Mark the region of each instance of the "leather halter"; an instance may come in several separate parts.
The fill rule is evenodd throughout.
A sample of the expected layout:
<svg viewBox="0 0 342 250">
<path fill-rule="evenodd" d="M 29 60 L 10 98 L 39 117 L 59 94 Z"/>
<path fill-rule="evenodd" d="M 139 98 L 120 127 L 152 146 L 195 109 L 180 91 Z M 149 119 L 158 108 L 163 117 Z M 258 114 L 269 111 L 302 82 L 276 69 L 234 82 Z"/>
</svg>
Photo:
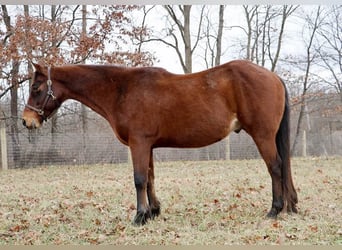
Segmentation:
<svg viewBox="0 0 342 250">
<path fill-rule="evenodd" d="M 57 99 L 54 95 L 52 89 L 51 72 L 50 74 L 51 68 L 49 65 L 48 70 L 48 75 L 47 86 L 48 88 L 45 99 L 41 108 L 37 108 L 27 104 L 25 106 L 30 109 L 36 112 L 40 116 L 42 116 L 45 121 L 51 117 L 55 112 L 52 112 L 47 118 L 44 114 L 45 112 L 44 110 L 46 106 L 50 99 L 51 97 L 53 101 L 57 102 L 58 106 L 60 106 L 60 105 Z"/>
</svg>

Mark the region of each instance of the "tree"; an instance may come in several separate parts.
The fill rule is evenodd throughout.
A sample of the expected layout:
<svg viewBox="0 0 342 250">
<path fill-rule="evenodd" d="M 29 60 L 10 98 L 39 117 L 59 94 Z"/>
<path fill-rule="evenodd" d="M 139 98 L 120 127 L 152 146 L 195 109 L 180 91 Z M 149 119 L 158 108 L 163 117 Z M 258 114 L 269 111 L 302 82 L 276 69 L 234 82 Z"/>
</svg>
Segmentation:
<svg viewBox="0 0 342 250">
<path fill-rule="evenodd" d="M 312 86 L 312 82 L 310 82 L 310 78 L 311 72 L 310 72 L 318 57 L 318 53 L 314 51 L 315 39 L 317 37 L 318 31 L 322 24 L 321 19 L 323 8 L 320 6 L 316 7 L 310 14 L 304 15 L 306 25 L 305 30 L 308 33 L 303 33 L 304 38 L 306 47 L 304 56 L 303 60 L 304 74 L 301 80 L 302 85 L 302 89 L 300 97 L 298 99 L 298 103 L 300 104 L 298 121 L 297 122 L 295 133 L 294 140 L 291 152 L 294 153 L 298 144 L 300 132 L 303 126 L 304 116 L 307 109 L 306 104 L 307 95 L 309 90 Z"/>
<path fill-rule="evenodd" d="M 204 21 L 203 35 L 207 41 L 204 43 L 204 59 L 207 68 L 208 68 L 220 65 L 221 61 L 222 51 L 222 43 L 224 24 L 224 15 L 225 5 L 218 5 L 218 23 L 214 23 L 209 14 L 204 15 L 205 20 Z"/>
<path fill-rule="evenodd" d="M 263 6 L 255 5 L 256 6 L 243 5 L 247 27 L 245 30 L 247 36 L 246 51 L 246 58 L 262 66 L 269 67 L 271 71 L 275 71 L 279 58 L 281 50 L 286 22 L 290 16 L 294 13 L 298 6 L 286 5 L 281 6 L 261 5 Z"/>
<path fill-rule="evenodd" d="M 317 31 L 320 38 L 320 44 L 316 47 L 316 51 L 319 55 L 321 59 L 320 66 L 326 71 L 330 72 L 330 77 L 320 77 L 321 81 L 332 87 L 338 94 L 339 92 L 341 103 L 342 101 L 342 6 L 331 6 L 327 8 L 327 10 L 323 22 L 321 26 Z"/>
<path fill-rule="evenodd" d="M 10 116 L 12 119 L 10 127 L 10 134 L 12 149 L 14 153 L 13 156 L 13 161 L 19 163 L 20 163 L 20 152 L 18 132 L 18 126 L 17 122 L 18 116 L 18 91 L 19 83 L 18 79 L 19 71 L 19 60 L 17 57 L 14 57 L 9 61 L 9 65 L 11 65 L 11 68 L 6 75 L 5 78 L 8 81 L 12 87 L 10 89 Z M 11 37 L 13 33 L 13 28 L 11 24 L 11 18 L 8 13 L 7 6 L 5 5 L 1 5 L 3 18 L 6 28 L 6 36 L 2 39 L 3 43 L 3 48 L 10 44 L 10 49 L 9 53 L 16 54 L 18 50 L 15 46 L 11 44 Z M 1 70 L 4 71 L 4 66 Z"/>
<path fill-rule="evenodd" d="M 271 46 L 268 46 L 268 56 L 270 60 L 272 66 L 271 67 L 271 71 L 275 71 L 276 66 L 279 59 L 280 52 L 281 50 L 285 26 L 287 20 L 295 11 L 299 6 L 285 5 L 282 7 L 281 24 L 280 29 L 278 35 L 276 39 L 277 40 L 275 50 L 273 54 L 272 51 Z M 268 29 L 268 34 L 267 32 L 268 40 L 268 44 L 270 45 L 272 44 L 271 39 L 272 39 L 270 34 L 274 32 L 271 32 L 271 29 Z"/>
<path fill-rule="evenodd" d="M 203 19 L 203 13 L 206 6 L 200 6 L 200 15 L 195 30 L 191 24 L 191 15 L 192 5 L 176 5 L 178 6 L 165 5 L 163 7 L 167 14 L 166 18 L 167 24 L 160 35 L 152 37 L 148 39 L 144 39 L 140 40 L 140 43 L 155 42 L 155 41 L 160 42 L 174 49 L 179 59 L 181 65 L 183 69 L 184 73 L 191 73 L 193 65 L 192 66 L 193 55 L 201 39 L 201 30 Z M 196 33 L 195 34 L 192 32 L 194 29 Z"/>
</svg>

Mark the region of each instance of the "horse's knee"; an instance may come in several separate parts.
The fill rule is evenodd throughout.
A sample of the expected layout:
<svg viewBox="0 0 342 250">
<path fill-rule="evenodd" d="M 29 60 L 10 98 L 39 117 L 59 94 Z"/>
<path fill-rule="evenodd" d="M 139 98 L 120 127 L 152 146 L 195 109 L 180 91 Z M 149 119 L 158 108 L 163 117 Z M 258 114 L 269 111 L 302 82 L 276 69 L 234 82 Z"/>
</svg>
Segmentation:
<svg viewBox="0 0 342 250">
<path fill-rule="evenodd" d="M 134 173 L 134 183 L 137 190 L 139 190 L 143 189 L 147 187 L 147 179 L 145 175 L 143 174 L 138 173 Z"/>
</svg>

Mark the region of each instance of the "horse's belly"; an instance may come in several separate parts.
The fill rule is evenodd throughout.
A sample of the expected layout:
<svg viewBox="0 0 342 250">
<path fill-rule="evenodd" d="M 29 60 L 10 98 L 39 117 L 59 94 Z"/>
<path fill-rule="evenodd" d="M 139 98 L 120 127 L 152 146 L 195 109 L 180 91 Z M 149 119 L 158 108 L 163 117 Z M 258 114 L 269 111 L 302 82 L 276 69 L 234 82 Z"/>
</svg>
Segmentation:
<svg viewBox="0 0 342 250">
<path fill-rule="evenodd" d="M 167 136 L 161 136 L 161 137 L 156 144 L 156 146 L 163 147 L 201 147 L 209 145 L 219 141 L 226 137 L 231 131 L 238 131 L 241 129 L 241 125 L 234 115 L 232 118 L 220 123 L 212 123 L 203 121 L 201 122 L 195 123 L 190 126 L 179 127 L 178 129 L 173 129 L 168 131 Z"/>
</svg>

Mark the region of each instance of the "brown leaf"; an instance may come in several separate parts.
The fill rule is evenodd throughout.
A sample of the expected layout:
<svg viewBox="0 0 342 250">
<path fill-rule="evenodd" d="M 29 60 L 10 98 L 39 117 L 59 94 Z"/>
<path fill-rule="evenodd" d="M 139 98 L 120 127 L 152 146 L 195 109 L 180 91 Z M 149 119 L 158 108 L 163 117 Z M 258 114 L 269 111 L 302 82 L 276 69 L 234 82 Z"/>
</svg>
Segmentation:
<svg viewBox="0 0 342 250">
<path fill-rule="evenodd" d="M 231 205 L 229 205 L 228 210 L 230 211 L 237 208 L 239 206 L 235 203 Z"/>
<path fill-rule="evenodd" d="M 236 193 L 238 194 L 235 194 L 236 199 L 237 198 L 241 198 L 242 197 L 240 193 Z"/>
<path fill-rule="evenodd" d="M 90 191 L 86 192 L 87 197 L 88 197 L 90 198 L 94 196 L 94 192 Z"/>
<path fill-rule="evenodd" d="M 294 240 L 298 238 L 297 235 L 293 234 L 289 234 L 287 233 L 286 232 L 285 237 L 291 240 Z"/>
<path fill-rule="evenodd" d="M 12 227 L 8 230 L 11 232 L 17 232 L 21 231 L 22 227 L 20 225 L 16 225 Z"/>
<path fill-rule="evenodd" d="M 99 226 L 100 225 L 102 224 L 100 220 L 97 218 L 95 220 L 95 224 Z"/>
<path fill-rule="evenodd" d="M 309 228 L 311 231 L 315 233 L 318 232 L 318 227 L 316 226 L 310 225 Z"/>
<path fill-rule="evenodd" d="M 279 228 L 280 227 L 280 223 L 277 221 L 273 223 L 272 226 L 274 228 Z"/>
</svg>

